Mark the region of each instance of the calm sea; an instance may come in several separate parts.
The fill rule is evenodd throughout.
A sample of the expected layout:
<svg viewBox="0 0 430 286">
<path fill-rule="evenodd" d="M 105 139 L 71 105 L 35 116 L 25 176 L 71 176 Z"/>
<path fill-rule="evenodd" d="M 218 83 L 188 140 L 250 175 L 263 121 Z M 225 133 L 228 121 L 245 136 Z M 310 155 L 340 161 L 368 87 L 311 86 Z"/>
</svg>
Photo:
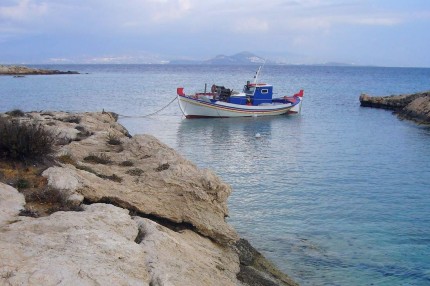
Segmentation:
<svg viewBox="0 0 430 286">
<path fill-rule="evenodd" d="M 249 66 L 93 65 L 73 65 L 69 66 L 38 66 L 40 67 L 80 71 L 81 75 L 28 76 L 24 78 L 0 76 L 0 112 L 18 108 L 23 110 L 112 111 L 133 118 L 123 118 L 119 121 L 133 134 L 146 133 L 154 135 L 201 167 L 213 169 L 225 181 L 231 184 L 234 190 L 229 200 L 230 216 L 228 220 L 236 229 L 282 269 L 302 285 L 430 285 L 430 128 L 399 120 L 388 111 L 360 107 L 358 97 L 363 92 L 375 95 L 411 93 L 430 89 L 430 69 L 408 68 L 281 66 L 264 66 L 260 80 L 274 85 L 274 90 L 280 96 L 293 94 L 303 87 L 305 94 L 301 115 L 289 117 L 184 120 L 176 101 L 154 116 L 142 117 L 162 108 L 174 98 L 178 86 L 185 87 L 185 92 L 202 91 L 205 83 L 214 83 L 240 90 L 245 82 L 254 75 L 257 67 Z M 256 138 L 255 133 L 260 133 L 262 138 Z"/>
</svg>

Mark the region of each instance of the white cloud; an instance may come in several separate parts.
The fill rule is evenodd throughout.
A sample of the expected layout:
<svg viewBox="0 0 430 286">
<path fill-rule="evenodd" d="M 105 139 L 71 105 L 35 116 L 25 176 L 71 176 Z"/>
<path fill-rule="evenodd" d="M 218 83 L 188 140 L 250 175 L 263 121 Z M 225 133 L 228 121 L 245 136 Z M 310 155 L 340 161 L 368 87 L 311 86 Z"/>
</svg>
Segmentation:
<svg viewBox="0 0 430 286">
<path fill-rule="evenodd" d="M 236 20 L 236 22 L 234 26 L 234 31 L 241 33 L 247 33 L 251 34 L 257 32 L 267 32 L 269 29 L 269 24 L 265 21 L 261 19 L 251 18 L 246 18 L 246 17 L 239 20 Z"/>
<path fill-rule="evenodd" d="M 346 19 L 345 22 L 353 24 L 365 25 L 376 26 L 392 26 L 400 24 L 405 20 L 400 17 L 384 17 L 386 16 L 377 17 L 373 16 L 373 17 L 364 16 L 360 16 L 352 19 Z"/>
<path fill-rule="evenodd" d="M 193 5 L 192 6 L 191 0 L 145 0 L 141 1 L 135 1 L 126 7 L 129 13 L 128 16 L 132 15 L 133 19 L 130 21 L 123 22 L 127 25 L 131 25 L 136 26 L 138 23 L 145 22 L 149 19 L 154 22 L 158 23 L 171 22 L 182 18 L 186 16 L 191 10 Z"/>
<path fill-rule="evenodd" d="M 24 21 L 29 21 L 34 18 L 46 14 L 48 7 L 46 3 L 37 4 L 30 0 L 16 0 L 14 5 L 6 6 L 0 6 L 0 20 Z"/>
</svg>

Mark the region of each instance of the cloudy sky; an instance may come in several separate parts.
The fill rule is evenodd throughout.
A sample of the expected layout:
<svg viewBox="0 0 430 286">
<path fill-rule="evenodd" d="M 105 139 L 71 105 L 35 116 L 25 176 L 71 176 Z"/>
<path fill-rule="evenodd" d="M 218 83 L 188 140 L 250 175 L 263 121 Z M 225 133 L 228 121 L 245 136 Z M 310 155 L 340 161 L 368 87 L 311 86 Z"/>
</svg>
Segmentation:
<svg viewBox="0 0 430 286">
<path fill-rule="evenodd" d="M 0 63 L 137 63 L 158 62 L 171 59 L 208 59 L 219 54 L 231 55 L 243 51 L 249 51 L 265 58 L 282 60 L 289 63 L 314 63 L 337 62 L 365 65 L 430 67 L 430 0 L 230 0 L 0 0 Z"/>
</svg>

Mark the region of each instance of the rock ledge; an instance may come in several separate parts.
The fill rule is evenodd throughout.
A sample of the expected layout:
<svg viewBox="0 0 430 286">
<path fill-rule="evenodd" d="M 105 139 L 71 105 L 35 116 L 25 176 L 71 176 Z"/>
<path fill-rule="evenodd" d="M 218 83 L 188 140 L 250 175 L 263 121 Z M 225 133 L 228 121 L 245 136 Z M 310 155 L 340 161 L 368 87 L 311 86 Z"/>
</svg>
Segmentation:
<svg viewBox="0 0 430 286">
<path fill-rule="evenodd" d="M 405 119 L 412 120 L 418 123 L 423 124 L 430 124 L 430 91 L 418 93 L 405 95 L 379 96 L 370 96 L 366 94 L 360 95 L 359 99 L 362 107 L 367 107 L 380 108 L 384 109 L 393 110 L 400 118 Z"/>
<path fill-rule="evenodd" d="M 23 66 L 12 66 L 0 65 L 0 75 L 13 75 L 17 76 L 30 75 L 44 75 L 65 74 L 79 74 L 79 72 L 75 71 L 65 71 L 55 70 L 41 69 L 31 68 Z"/>
</svg>

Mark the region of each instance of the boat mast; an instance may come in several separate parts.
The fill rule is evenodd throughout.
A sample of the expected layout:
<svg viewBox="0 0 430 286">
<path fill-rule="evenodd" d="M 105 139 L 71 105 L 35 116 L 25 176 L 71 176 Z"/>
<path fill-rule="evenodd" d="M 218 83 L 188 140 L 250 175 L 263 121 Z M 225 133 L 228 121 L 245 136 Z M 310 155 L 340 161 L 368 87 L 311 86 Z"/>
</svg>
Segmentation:
<svg viewBox="0 0 430 286">
<path fill-rule="evenodd" d="M 257 84 L 258 77 L 261 69 L 262 69 L 262 66 L 263 68 L 265 64 L 267 60 L 268 59 L 265 59 L 263 64 L 261 67 L 260 65 L 254 77 L 254 84 Z"/>
<path fill-rule="evenodd" d="M 262 67 L 263 66 L 259 66 L 258 70 L 257 70 L 255 75 L 254 76 L 254 83 L 256 86 L 258 77 L 260 71 Z"/>
</svg>

